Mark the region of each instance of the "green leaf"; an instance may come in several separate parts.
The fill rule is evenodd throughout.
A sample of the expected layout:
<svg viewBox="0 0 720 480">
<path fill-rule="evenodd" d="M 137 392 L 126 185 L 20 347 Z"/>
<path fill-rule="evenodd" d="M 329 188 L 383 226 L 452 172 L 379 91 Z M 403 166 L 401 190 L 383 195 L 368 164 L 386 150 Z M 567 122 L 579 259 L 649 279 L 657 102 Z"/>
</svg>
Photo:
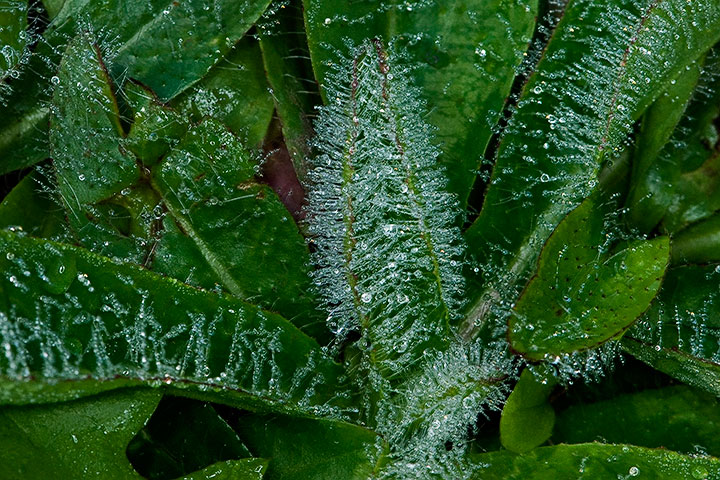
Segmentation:
<svg viewBox="0 0 720 480">
<path fill-rule="evenodd" d="M 265 473 L 269 460 L 253 458 L 248 459 L 233 460 L 217 463 L 206 468 L 201 471 L 183 477 L 182 480 L 261 480 L 265 478 Z"/>
<path fill-rule="evenodd" d="M 265 75 L 260 49 L 256 39 L 246 36 L 196 84 L 174 99 L 172 103 L 178 110 L 189 113 L 193 121 L 198 121 L 207 116 L 218 119 L 238 135 L 248 147 L 256 148 L 261 146 L 272 117 L 274 106 Z"/>
<path fill-rule="evenodd" d="M 125 147 L 133 153 L 146 166 L 151 167 L 158 163 L 164 155 L 168 153 L 172 147 L 176 146 L 184 135 L 188 128 L 188 120 L 173 109 L 161 103 L 154 93 L 145 87 L 135 82 L 127 82 L 123 92 L 127 103 L 134 113 L 133 120 L 128 133 Z"/>
<path fill-rule="evenodd" d="M 466 202 L 481 159 L 509 94 L 518 67 L 532 35 L 538 10 L 537 1 L 469 0 L 438 2 L 393 1 L 380 3 L 315 0 L 304 0 L 307 35 L 314 69 L 326 100 L 332 100 L 328 75 L 337 59 L 337 49 L 344 53 L 345 38 L 351 38 L 357 46 L 366 39 L 381 38 L 388 42 L 392 40 L 407 47 L 409 57 L 408 62 L 417 66 L 412 73 L 414 83 L 422 88 L 422 96 L 429 109 L 428 121 L 438 129 L 436 135 L 441 151 L 439 161 L 447 168 L 450 191 L 458 195 L 463 206 Z"/>
<path fill-rule="evenodd" d="M 47 139 L 49 110 L 48 106 L 47 83 L 35 79 L 27 80 L 14 82 L 5 102 L 0 102 L 0 174 L 28 167 L 50 156 Z M 39 71 L 46 73 L 50 78 L 51 72 L 36 52 L 31 56 L 25 71 L 27 73 Z"/>
<path fill-rule="evenodd" d="M 68 220 L 80 243 L 101 254 L 133 259 L 139 262 L 144 256 L 143 250 L 130 236 L 130 214 L 126 206 L 114 196 L 137 183 L 141 174 L 135 159 L 125 148 L 121 141 L 124 134 L 120 121 L 117 103 L 98 48 L 88 34 L 81 34 L 70 43 L 61 63 L 53 96 L 53 109 L 50 121 L 50 142 L 59 192 L 67 211 Z"/>
<path fill-rule="evenodd" d="M 24 177 L 0 203 L 0 229 L 17 228 L 31 235 L 44 238 L 57 237 L 65 237 L 66 231 L 64 213 L 62 208 L 49 190 L 50 186 L 49 180 L 42 171 L 34 170 Z"/>
<path fill-rule="evenodd" d="M 24 0 L 5 0 L 0 11 L 0 44 L 2 48 L 0 55 L 0 103 L 2 103 L 8 86 L 5 82 L 10 78 L 19 78 L 21 64 L 27 61 L 29 54 L 28 47 L 31 37 L 26 30 L 28 26 L 28 2 Z"/>
<path fill-rule="evenodd" d="M 91 26 L 107 29 L 106 35 L 117 36 L 116 42 L 119 46 L 113 62 L 113 74 L 134 78 L 147 85 L 163 100 L 169 100 L 203 77 L 213 65 L 217 63 L 247 31 L 267 7 L 269 0 L 249 0 L 240 5 L 228 0 L 217 1 L 212 7 L 201 2 L 176 2 L 168 0 L 154 0 L 136 8 L 130 8 L 121 0 L 112 0 L 110 4 L 102 4 L 94 2 L 67 2 L 54 20 L 45 36 L 51 43 L 64 33 L 73 28 L 77 18 L 88 18 Z"/>
<path fill-rule="evenodd" d="M 580 443 L 600 440 L 605 443 L 624 443 L 653 448 L 661 447 L 688 454 L 703 452 L 717 457 L 720 452 L 720 441 L 717 434 L 720 423 L 720 401 L 712 395 L 684 386 L 671 386 L 659 389 L 653 389 L 631 394 L 620 395 L 608 400 L 574 405 L 558 413 L 552 438 L 553 443 Z"/>
<path fill-rule="evenodd" d="M 146 425 L 130 442 L 127 449 L 127 455 L 136 470 L 146 478 L 155 480 L 175 478 L 198 470 L 221 461 L 251 457 L 250 453 L 227 423 L 218 414 L 210 404 L 178 397 L 165 396 Z"/>
<path fill-rule="evenodd" d="M 133 469 L 124 453 L 127 443 L 149 418 L 161 397 L 160 392 L 144 389 L 124 389 L 69 402 L 34 406 L 5 406 L 0 409 L 0 477 L 9 480 L 17 480 L 35 478 L 86 478 L 94 476 L 110 479 L 142 479 Z"/>
<path fill-rule="evenodd" d="M 19 404 L 66 400 L 129 385 L 149 385 L 162 388 L 179 395 L 247 408 L 291 412 L 306 415 L 322 415 L 336 412 L 347 402 L 341 368 L 325 355 L 315 341 L 304 335 L 283 318 L 229 297 L 207 293 L 159 276 L 133 265 L 119 265 L 76 247 L 0 232 L 0 333 L 7 352 L 0 361 L 0 404 Z"/>
<path fill-rule="evenodd" d="M 647 110 L 641 119 L 640 130 L 637 135 L 633 163 L 632 183 L 636 184 L 641 181 L 642 177 L 656 160 L 661 151 L 671 137 L 676 127 L 685 114 L 688 104 L 692 97 L 703 69 L 704 57 L 681 73 L 674 83 L 670 85 L 666 92 L 657 99 Z M 628 197 L 633 198 L 637 193 L 633 188 Z"/>
<path fill-rule="evenodd" d="M 720 4 L 715 0 L 699 3 L 682 0 L 655 1 L 615 0 L 608 1 L 574 0 L 568 5 L 536 69 L 523 89 L 518 107 L 501 140 L 493 173 L 480 215 L 465 235 L 469 247 L 482 266 L 484 287 L 469 311 L 466 335 L 471 335 L 498 313 L 503 316 L 528 278 L 542 246 L 560 221 L 596 187 L 597 173 L 604 160 L 612 161 L 621 148 L 633 124 L 645 110 L 688 67 L 692 67 L 720 37 Z M 703 25 L 702 31 L 694 25 Z"/>
<path fill-rule="evenodd" d="M 500 434 L 503 447 L 511 451 L 519 453 L 526 452 L 542 444 L 550 438 L 555 420 L 555 413 L 553 407 L 548 403 L 548 398 L 555 386 L 555 381 L 539 380 L 527 367 L 521 375 L 519 380 L 506 402 L 502 412 L 500 424 Z"/>
<path fill-rule="evenodd" d="M 236 428 L 242 439 L 252 452 L 260 456 L 271 458 L 265 478 L 269 480 L 314 480 L 331 479 L 364 480 L 376 477 L 381 466 L 386 460 L 387 448 L 381 438 L 374 433 L 363 428 L 338 421 L 301 419 L 282 416 L 252 416 L 240 416 L 232 425 Z"/>
<path fill-rule="evenodd" d="M 710 217 L 686 228 L 673 236 L 672 243 L 672 263 L 676 265 L 683 264 L 699 264 L 720 262 L 720 215 L 716 214 Z"/>
<path fill-rule="evenodd" d="M 53 113 L 51 117 L 50 138 L 59 187 L 65 200 L 75 200 L 69 206 L 72 216 L 79 216 L 74 210 L 84 204 L 103 200 L 119 189 L 126 187 L 137 181 L 139 174 L 134 159 L 119 148 L 119 141 L 124 132 L 120 124 L 118 107 L 105 66 L 100 57 L 99 49 L 88 35 L 81 34 L 70 43 L 66 51 L 57 76 L 58 80 L 53 96 Z M 88 158 L 93 158 L 97 169 L 91 179 L 82 174 L 87 167 Z"/>
<path fill-rule="evenodd" d="M 527 453 L 518 455 L 508 451 L 502 451 L 470 456 L 478 467 L 472 478 L 487 480 L 545 480 L 551 478 L 563 479 L 580 478 L 584 480 L 606 480 L 610 478 L 645 478 L 715 480 L 719 478 L 720 461 L 713 457 L 705 457 L 687 456 L 661 449 L 650 449 L 627 445 L 607 445 L 590 443 L 574 445 L 561 445 L 537 448 Z"/>
<path fill-rule="evenodd" d="M 312 77 L 312 67 L 309 61 L 309 55 L 302 14 L 302 7 L 291 3 L 287 8 L 283 8 L 278 14 L 280 24 L 277 32 L 264 33 L 260 39 L 264 68 L 271 88 L 277 114 L 281 123 L 284 140 L 299 179 L 305 182 L 307 173 L 306 159 L 310 156 L 308 141 L 312 134 L 312 128 L 309 117 L 313 113 L 313 105 L 319 102 L 319 97 L 315 98 L 318 93 L 313 90 L 317 87 L 308 80 Z"/>
<path fill-rule="evenodd" d="M 651 308 L 623 338 L 622 343 L 626 351 L 653 367 L 686 383 L 720 396 L 720 315 L 720 300 L 717 287 L 719 270 L 715 265 L 705 266 L 686 266 L 669 269 L 661 291 Z"/>
<path fill-rule="evenodd" d="M 191 129 L 182 141 L 153 173 L 152 185 L 161 195 L 181 235 L 161 239 L 154 254 L 152 269 L 183 280 L 198 272 L 213 279 L 212 284 L 199 284 L 209 289 L 217 282 L 235 295 L 279 312 L 303 327 L 321 320 L 317 316 L 308 273 L 309 253 L 305 242 L 288 212 L 270 188 L 254 181 L 255 163 L 233 134 L 217 122 L 208 120 Z"/>
<path fill-rule="evenodd" d="M 55 17 L 62 8 L 66 1 L 67 0 L 43 0 L 42 3 L 51 21 Z"/>
<path fill-rule="evenodd" d="M 367 41 L 355 50 L 352 57 L 344 59 L 326 86 L 333 103 L 324 108 L 316 125 L 319 155 L 314 159 L 310 176 L 313 186 L 309 194 L 310 231 L 316 249 L 313 260 L 319 268 L 312 274 L 325 299 L 330 328 L 343 339 L 351 329 L 360 329 L 363 339 L 355 344 L 361 351 L 359 375 L 362 382 L 371 377 L 375 383 L 373 390 L 386 393 L 433 351 L 444 350 L 449 342 L 449 322 L 458 311 L 464 282 L 459 269 L 463 250 L 455 223 L 458 211 L 456 198 L 445 192 L 446 178 L 436 163 L 437 150 L 429 142 L 430 129 L 421 116 L 422 108 L 408 82 L 407 74 L 395 61 L 395 54 L 386 52 L 380 41 Z"/>
<path fill-rule="evenodd" d="M 120 85 L 126 77 L 135 79 L 150 87 L 164 102 L 173 98 L 205 76 L 231 49 L 265 10 L 270 0 L 249 0 L 240 5 L 230 0 L 215 2 L 212 7 L 202 2 L 179 2 L 172 0 L 156 0 L 136 5 L 125 0 L 112 0 L 108 2 L 67 1 L 46 30 L 31 59 L 27 70 L 36 73 L 32 81 L 26 81 L 8 99 L 9 106 L 0 110 L 0 173 L 29 166 L 47 157 L 46 126 L 48 112 L 42 103 L 46 98 L 44 91 L 54 78 L 53 67 L 59 60 L 59 52 L 63 51 L 68 38 L 80 30 L 77 20 L 83 19 L 83 28 L 103 32 L 103 38 L 113 39 L 109 49 L 113 53 L 112 72 Z"/>
<path fill-rule="evenodd" d="M 531 360 L 540 360 L 594 347 L 621 334 L 646 310 L 660 288 L 663 275 L 669 261 L 670 245 L 667 237 L 632 241 L 619 250 L 611 248 L 607 238 L 613 239 L 606 223 L 612 215 L 615 202 L 602 200 L 600 196 L 594 195 L 581 204 L 560 223 L 549 239 L 539 258 L 537 274 L 531 280 L 517 302 L 509 319 L 508 336 L 512 349 Z"/>
<path fill-rule="evenodd" d="M 629 224 L 643 232 L 648 232 L 662 221 L 661 229 L 671 233 L 679 230 L 691 222 L 696 221 L 707 216 L 720 206 L 714 174 L 718 169 L 716 152 L 717 132 L 713 124 L 720 110 L 720 50 L 713 48 L 707 56 L 699 82 L 679 124 L 671 139 L 644 170 L 636 172 L 634 183 L 627 200 Z M 673 89 L 682 88 L 682 78 L 689 78 L 689 72 L 683 75 Z"/>
<path fill-rule="evenodd" d="M 96 253 L 139 263 L 183 281 L 211 289 L 218 285 L 235 295 L 279 312 L 320 336 L 323 330 L 310 288 L 308 273 L 309 251 L 290 215 L 270 187 L 255 182 L 256 164 L 235 136 L 217 121 L 209 119 L 192 128 L 180 139 L 188 124 L 177 112 L 161 104 L 138 85 L 129 83 L 128 102 L 136 111 L 127 141 L 122 138 L 117 107 L 101 62 L 89 41 L 78 40 L 67 50 L 54 99 L 57 111 L 53 117 L 51 136 L 60 192 L 68 210 L 69 222 L 77 234 L 79 242 Z M 135 158 L 129 151 L 135 152 L 152 170 L 143 169 L 142 177 Z M 165 209 L 171 217 L 164 221 Z M 78 143 L 78 137 L 90 140 Z M 162 163 L 154 166 L 164 156 Z"/>
</svg>

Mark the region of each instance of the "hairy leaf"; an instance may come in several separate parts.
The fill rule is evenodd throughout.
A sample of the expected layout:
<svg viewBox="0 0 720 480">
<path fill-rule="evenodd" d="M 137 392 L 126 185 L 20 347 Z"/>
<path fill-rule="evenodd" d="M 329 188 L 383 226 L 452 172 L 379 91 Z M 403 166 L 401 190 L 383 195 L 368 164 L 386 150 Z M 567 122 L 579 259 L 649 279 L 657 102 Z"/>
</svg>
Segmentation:
<svg viewBox="0 0 720 480">
<path fill-rule="evenodd" d="M 344 60 L 326 86 L 332 103 L 323 109 L 317 126 L 319 155 L 314 159 L 310 178 L 315 183 L 309 195 L 310 230 L 315 247 L 314 262 L 320 268 L 312 273 L 326 300 L 330 328 L 343 337 L 349 329 L 361 329 L 363 338 L 358 345 L 362 352 L 362 365 L 374 372 L 369 380 L 379 382 L 382 378 L 394 381 L 414 366 L 430 351 L 444 348 L 448 340 L 448 323 L 458 311 L 463 282 L 458 266 L 462 249 L 457 228 L 453 226 L 457 214 L 456 199 L 445 191 L 446 179 L 435 161 L 438 152 L 429 142 L 430 129 L 420 118 L 421 106 L 408 83 L 407 74 L 384 49 L 379 41 L 368 41 L 357 47 L 352 58 Z M 373 387 L 383 391 L 387 386 L 379 384 Z"/>
<path fill-rule="evenodd" d="M 625 350 L 653 367 L 682 381 L 716 395 L 720 395 L 720 322 L 718 314 L 720 303 L 717 286 L 719 271 L 715 265 L 705 266 L 683 266 L 669 270 L 658 298 L 648 312 L 627 334 L 623 340 Z"/>
<path fill-rule="evenodd" d="M 438 159 L 447 169 L 449 191 L 457 194 L 462 204 L 466 203 L 480 162 L 510 91 L 515 74 L 532 35 L 538 8 L 537 1 L 467 0 L 449 2 L 421 1 L 355 2 L 349 5 L 343 1 L 304 0 L 307 34 L 314 70 L 327 102 L 333 102 L 331 73 L 337 60 L 335 49 L 344 50 L 344 43 L 348 38 L 358 44 L 367 39 L 378 37 L 407 47 L 408 62 L 414 66 L 410 75 L 415 84 L 421 88 L 421 94 L 429 109 L 428 121 L 438 128 L 436 135 L 441 150 Z"/>
<path fill-rule="evenodd" d="M 544 243 L 561 220 L 595 188 L 599 169 L 604 160 L 613 161 L 633 123 L 682 71 L 697 62 L 720 37 L 720 9 L 715 1 L 689 3 L 684 0 L 653 1 L 617 0 L 606 1 L 574 0 L 567 7 L 535 71 L 524 88 L 517 109 L 501 140 L 496 163 L 481 213 L 466 235 L 469 246 L 482 266 L 484 289 L 470 309 L 467 324 L 468 336 L 496 315 L 503 317 L 527 279 Z M 704 25 L 702 32 L 694 25 Z"/>
<path fill-rule="evenodd" d="M 342 370 L 322 353 L 318 345 L 281 317 L 228 297 L 203 292 L 131 265 L 119 265 L 78 248 L 3 232 L 0 236 L 0 336 L 6 352 L 0 363 L 0 404 L 23 404 L 65 400 L 130 385 L 144 384 L 167 389 L 178 394 L 253 409 L 268 409 L 312 415 L 335 413 L 344 402 Z"/>
<path fill-rule="evenodd" d="M 539 258 L 537 274 L 531 280 L 517 302 L 509 319 L 508 336 L 512 349 L 531 360 L 540 360 L 591 348 L 621 334 L 647 309 L 660 288 L 663 275 L 669 260 L 669 241 L 667 237 L 631 241 L 621 249 L 613 249 L 608 240 L 613 238 L 606 224 L 610 219 L 615 202 L 602 200 L 600 196 L 594 195 L 581 204 L 562 221 L 550 237 Z"/>
</svg>

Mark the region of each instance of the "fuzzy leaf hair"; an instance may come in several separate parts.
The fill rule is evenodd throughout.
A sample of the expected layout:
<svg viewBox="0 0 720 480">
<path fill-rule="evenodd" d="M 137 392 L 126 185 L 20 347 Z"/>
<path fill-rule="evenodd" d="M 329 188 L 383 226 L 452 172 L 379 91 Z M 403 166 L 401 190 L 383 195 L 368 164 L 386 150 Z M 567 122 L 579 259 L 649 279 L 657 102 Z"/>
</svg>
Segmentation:
<svg viewBox="0 0 720 480">
<path fill-rule="evenodd" d="M 437 162 L 438 150 L 431 142 L 433 130 L 423 119 L 424 105 L 392 48 L 387 51 L 379 40 L 371 40 L 351 49 L 352 55 L 339 61 L 324 87 L 329 104 L 320 109 L 314 146 L 319 153 L 312 162 L 308 209 L 316 269 L 314 279 L 325 300 L 330 328 L 342 339 L 350 330 L 360 330 L 362 338 L 359 344 L 364 358 L 382 378 L 391 379 L 417 364 L 424 353 L 446 348 L 449 338 L 449 326 L 460 310 L 464 281 L 460 271 L 463 246 L 457 225 L 460 215 L 457 199 L 446 191 L 447 181 L 443 170 Z"/>
</svg>

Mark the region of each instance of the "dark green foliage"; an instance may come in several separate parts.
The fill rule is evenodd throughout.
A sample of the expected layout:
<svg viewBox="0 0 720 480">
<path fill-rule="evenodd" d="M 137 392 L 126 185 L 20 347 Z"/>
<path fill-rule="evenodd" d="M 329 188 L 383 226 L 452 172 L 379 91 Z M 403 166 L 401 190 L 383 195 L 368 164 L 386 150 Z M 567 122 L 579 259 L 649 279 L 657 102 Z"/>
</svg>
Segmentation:
<svg viewBox="0 0 720 480">
<path fill-rule="evenodd" d="M 0 478 L 400 480 L 619 478 L 720 479 L 720 292 L 720 0 L 342 0 L 152 1 L 0 0 L 0 218 Z"/>
</svg>

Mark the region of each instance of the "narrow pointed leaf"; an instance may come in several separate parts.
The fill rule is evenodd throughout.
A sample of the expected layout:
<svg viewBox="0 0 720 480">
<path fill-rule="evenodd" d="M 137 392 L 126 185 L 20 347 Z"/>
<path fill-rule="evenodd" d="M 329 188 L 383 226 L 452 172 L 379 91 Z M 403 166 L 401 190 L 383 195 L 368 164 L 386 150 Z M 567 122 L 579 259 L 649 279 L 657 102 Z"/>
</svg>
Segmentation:
<svg viewBox="0 0 720 480">
<path fill-rule="evenodd" d="M 314 81 L 302 16 L 302 6 L 292 3 L 278 14 L 280 24 L 277 32 L 266 33 L 261 36 L 260 42 L 267 79 L 270 84 L 277 114 L 281 123 L 284 140 L 299 179 L 305 182 L 307 171 L 306 159 L 310 156 L 309 142 L 312 132 L 309 116 L 313 114 L 313 106 L 320 101 L 316 85 Z"/>
</svg>

